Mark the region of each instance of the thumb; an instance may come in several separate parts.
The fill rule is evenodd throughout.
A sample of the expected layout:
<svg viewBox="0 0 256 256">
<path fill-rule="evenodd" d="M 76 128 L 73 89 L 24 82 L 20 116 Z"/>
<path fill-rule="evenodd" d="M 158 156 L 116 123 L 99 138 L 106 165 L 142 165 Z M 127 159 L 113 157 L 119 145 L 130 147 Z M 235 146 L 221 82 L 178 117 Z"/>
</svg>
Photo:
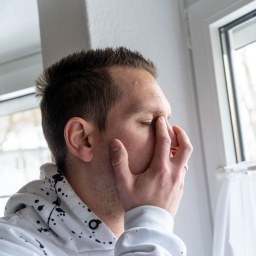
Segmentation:
<svg viewBox="0 0 256 256">
<path fill-rule="evenodd" d="M 112 141 L 110 145 L 111 149 L 111 161 L 115 175 L 116 183 L 116 185 L 118 189 L 124 187 L 129 187 L 132 181 L 132 173 L 130 172 L 128 158 L 128 154 L 126 149 L 120 140 L 116 139 Z"/>
</svg>

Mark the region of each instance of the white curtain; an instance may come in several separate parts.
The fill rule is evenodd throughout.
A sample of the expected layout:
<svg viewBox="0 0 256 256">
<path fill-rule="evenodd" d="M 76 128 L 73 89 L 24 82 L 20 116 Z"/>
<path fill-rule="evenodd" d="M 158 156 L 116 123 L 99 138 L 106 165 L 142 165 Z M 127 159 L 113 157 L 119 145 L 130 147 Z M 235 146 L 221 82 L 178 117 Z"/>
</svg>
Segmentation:
<svg viewBox="0 0 256 256">
<path fill-rule="evenodd" d="M 256 171 L 256 162 L 242 162 L 225 170 L 225 176 L 218 200 L 215 217 L 214 228 L 213 256 L 256 256 Z"/>
</svg>

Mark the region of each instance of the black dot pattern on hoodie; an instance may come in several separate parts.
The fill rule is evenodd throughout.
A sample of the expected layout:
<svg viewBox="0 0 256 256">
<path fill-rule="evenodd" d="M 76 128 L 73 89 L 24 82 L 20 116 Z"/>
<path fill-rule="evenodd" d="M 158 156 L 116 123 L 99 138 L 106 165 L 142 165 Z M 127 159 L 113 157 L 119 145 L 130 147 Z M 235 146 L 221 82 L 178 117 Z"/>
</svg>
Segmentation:
<svg viewBox="0 0 256 256">
<path fill-rule="evenodd" d="M 66 205 L 69 199 L 69 191 L 66 191 L 65 187 L 63 184 L 67 183 L 66 179 L 62 171 L 58 169 L 57 172 L 48 179 L 44 180 L 43 184 L 46 185 L 40 189 L 41 193 L 44 193 L 44 201 L 48 196 L 50 201 L 53 208 L 46 207 L 43 201 L 40 196 L 34 199 L 33 204 L 33 208 L 38 211 L 41 217 L 41 214 L 48 216 L 46 219 L 46 222 L 40 219 L 36 219 L 35 221 L 38 231 L 49 237 L 49 239 L 54 240 L 62 235 L 57 232 L 58 225 L 66 225 L 65 218 L 67 215 L 66 211 L 67 211 Z M 97 231 L 103 222 L 99 219 L 95 218 L 96 217 L 90 208 L 86 207 L 82 201 L 77 196 L 76 200 L 78 200 L 77 204 L 81 209 L 81 216 L 78 217 L 86 216 L 86 219 L 83 220 L 84 225 L 71 229 L 70 230 L 70 241 L 75 241 L 84 239 L 87 237 L 93 243 L 105 245 L 111 245 L 115 243 L 116 238 L 113 236 L 111 240 L 104 240 L 109 238 L 102 239 L 102 235 L 97 236 Z M 43 244 L 43 242 L 36 239 L 38 245 L 45 255 L 47 255 L 47 250 Z M 65 205 L 65 211 L 62 206 L 62 205 Z M 50 203 L 46 200 L 48 205 Z M 85 212 L 83 215 L 83 210 Z M 69 220 L 70 222 L 70 215 Z"/>
<path fill-rule="evenodd" d="M 112 233 L 108 231 L 108 230 L 102 222 L 82 201 L 75 193 L 69 184 L 61 170 L 60 170 L 55 167 L 50 174 L 47 174 L 47 177 L 41 180 L 30 183 L 20 190 L 25 196 L 28 196 L 29 200 L 24 204 L 14 204 L 14 205 L 11 211 L 19 211 L 26 208 L 29 212 L 32 206 L 34 217 L 31 218 L 38 232 L 44 236 L 34 236 L 34 242 L 30 241 L 26 238 L 22 238 L 25 242 L 32 243 L 41 250 L 44 255 L 47 255 L 48 248 L 44 241 L 51 241 L 61 247 L 65 247 L 69 244 L 68 239 L 75 247 L 79 246 L 84 248 L 85 241 L 96 248 L 100 248 L 97 246 L 106 246 L 106 249 L 113 248 L 116 239 Z M 63 246 L 60 245 L 61 242 Z"/>
</svg>

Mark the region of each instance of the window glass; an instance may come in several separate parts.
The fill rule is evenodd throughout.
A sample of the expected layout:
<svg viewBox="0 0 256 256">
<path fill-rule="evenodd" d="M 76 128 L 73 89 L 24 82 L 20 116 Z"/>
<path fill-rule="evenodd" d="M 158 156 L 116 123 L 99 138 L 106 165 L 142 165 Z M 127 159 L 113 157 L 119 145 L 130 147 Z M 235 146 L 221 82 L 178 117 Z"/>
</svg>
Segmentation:
<svg viewBox="0 0 256 256">
<path fill-rule="evenodd" d="M 38 8 L 36 0 L 13 0 L 11 1 L 0 1 L 0 15 L 1 19 L 0 26 L 0 117 L 0 216 L 3 216 L 4 206 L 10 195 L 17 191 L 28 182 L 39 177 L 39 166 L 45 162 L 50 161 L 50 153 L 44 140 L 41 128 L 40 114 L 34 93 L 34 81 L 43 70 L 41 48 Z"/>
<path fill-rule="evenodd" d="M 0 178 L 1 183 L 0 188 L 0 216 L 3 216 L 4 206 L 9 196 L 18 191 L 23 186 L 31 180 L 38 179 L 40 175 L 39 168 L 43 163 L 51 161 L 50 153 L 44 138 L 41 126 L 41 116 L 39 108 L 35 108 L 2 116 L 0 118 L 0 167 L 1 165 Z"/>
<path fill-rule="evenodd" d="M 237 158 L 237 162 L 248 160 L 256 160 L 256 71 L 255 73 L 256 61 L 256 13 L 255 11 L 225 26 L 220 29 L 222 43 L 224 64 L 227 84 L 227 90 L 229 99 L 230 111 L 232 120 L 233 132 Z"/>
<path fill-rule="evenodd" d="M 243 142 L 244 154 L 245 160 L 256 160 L 256 74 L 255 70 L 256 64 L 256 42 L 253 43 L 239 49 L 234 52 L 234 60 L 235 76 L 239 106 L 239 120 L 241 124 L 241 130 Z"/>
</svg>

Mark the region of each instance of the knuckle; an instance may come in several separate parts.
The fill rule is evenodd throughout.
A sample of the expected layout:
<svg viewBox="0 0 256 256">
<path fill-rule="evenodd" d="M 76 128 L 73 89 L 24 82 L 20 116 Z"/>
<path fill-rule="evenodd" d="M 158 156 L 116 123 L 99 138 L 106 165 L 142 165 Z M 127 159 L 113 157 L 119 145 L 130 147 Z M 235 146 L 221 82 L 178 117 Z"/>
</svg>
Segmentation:
<svg viewBox="0 0 256 256">
<path fill-rule="evenodd" d="M 114 166 L 118 166 L 122 161 L 122 159 L 120 155 L 112 155 L 112 160 L 111 158 L 112 162 L 113 167 Z"/>
<path fill-rule="evenodd" d="M 167 166 L 167 164 L 166 166 L 163 162 L 159 167 L 157 174 L 160 180 L 164 181 L 168 178 L 169 170 Z"/>
<path fill-rule="evenodd" d="M 173 184 L 177 184 L 178 183 L 180 179 L 180 174 L 181 176 L 180 172 L 174 172 L 172 175 L 172 182 Z"/>
<path fill-rule="evenodd" d="M 117 155 L 112 156 L 112 165 L 115 167 L 119 166 L 126 162 L 126 158 L 122 155 L 115 154 Z"/>
<path fill-rule="evenodd" d="M 128 162 L 128 155 L 126 151 L 121 151 L 117 152 L 111 153 L 111 160 L 112 164 L 114 167 L 122 165 L 124 163 Z"/>
<path fill-rule="evenodd" d="M 184 149 L 185 149 L 186 153 L 187 151 L 189 155 L 190 154 L 193 152 L 193 147 L 191 143 L 190 143 L 186 145 Z"/>
<path fill-rule="evenodd" d="M 163 136 L 161 137 L 160 138 L 160 142 L 164 145 L 165 145 L 169 146 L 171 143 L 171 139 L 169 137 Z"/>
</svg>

